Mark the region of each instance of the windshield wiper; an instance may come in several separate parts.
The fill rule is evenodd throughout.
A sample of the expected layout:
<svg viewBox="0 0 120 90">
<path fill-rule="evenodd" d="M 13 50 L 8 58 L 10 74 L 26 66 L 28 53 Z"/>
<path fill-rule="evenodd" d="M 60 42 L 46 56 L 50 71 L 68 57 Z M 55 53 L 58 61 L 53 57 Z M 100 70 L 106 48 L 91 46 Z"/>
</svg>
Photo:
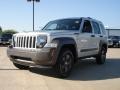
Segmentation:
<svg viewBox="0 0 120 90">
<path fill-rule="evenodd" d="M 42 29 L 45 30 L 57 30 L 55 29 Z"/>
</svg>

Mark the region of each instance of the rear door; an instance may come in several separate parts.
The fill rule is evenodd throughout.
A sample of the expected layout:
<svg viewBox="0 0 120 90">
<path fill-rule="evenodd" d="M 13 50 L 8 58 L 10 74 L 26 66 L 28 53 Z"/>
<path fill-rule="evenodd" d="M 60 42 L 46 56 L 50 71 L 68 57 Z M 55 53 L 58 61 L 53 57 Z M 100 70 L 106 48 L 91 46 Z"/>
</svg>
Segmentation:
<svg viewBox="0 0 120 90">
<path fill-rule="evenodd" d="M 92 27 L 93 27 L 93 31 L 95 36 L 94 41 L 94 46 L 96 47 L 96 51 L 93 52 L 96 54 L 97 54 L 99 50 L 100 39 L 101 41 L 103 37 L 103 35 L 100 28 L 99 23 L 96 21 L 91 21 Z"/>
<path fill-rule="evenodd" d="M 91 55 L 95 54 L 95 52 L 97 48 L 95 42 L 95 38 L 94 40 L 95 36 L 93 32 L 93 29 L 91 23 L 92 22 L 88 19 L 85 19 L 82 26 L 81 31 L 79 35 L 79 50 L 80 54 L 79 52 L 79 57 L 82 57 Z"/>
</svg>

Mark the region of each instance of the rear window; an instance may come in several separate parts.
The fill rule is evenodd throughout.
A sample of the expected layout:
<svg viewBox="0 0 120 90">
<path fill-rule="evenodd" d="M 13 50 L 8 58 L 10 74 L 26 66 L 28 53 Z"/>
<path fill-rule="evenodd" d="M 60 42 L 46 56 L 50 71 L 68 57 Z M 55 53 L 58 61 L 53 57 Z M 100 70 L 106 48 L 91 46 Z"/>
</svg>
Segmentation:
<svg viewBox="0 0 120 90">
<path fill-rule="evenodd" d="M 120 37 L 118 36 L 112 36 L 112 39 L 120 39 Z"/>
</svg>

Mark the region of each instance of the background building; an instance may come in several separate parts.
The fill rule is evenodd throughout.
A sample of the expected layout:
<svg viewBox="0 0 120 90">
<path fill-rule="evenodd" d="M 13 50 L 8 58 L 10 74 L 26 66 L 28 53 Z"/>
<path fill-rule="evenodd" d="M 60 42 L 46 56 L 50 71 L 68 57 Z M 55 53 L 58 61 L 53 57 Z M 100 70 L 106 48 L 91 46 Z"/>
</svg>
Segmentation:
<svg viewBox="0 0 120 90">
<path fill-rule="evenodd" d="M 106 29 L 107 31 L 108 36 L 120 36 L 120 29 Z"/>
</svg>

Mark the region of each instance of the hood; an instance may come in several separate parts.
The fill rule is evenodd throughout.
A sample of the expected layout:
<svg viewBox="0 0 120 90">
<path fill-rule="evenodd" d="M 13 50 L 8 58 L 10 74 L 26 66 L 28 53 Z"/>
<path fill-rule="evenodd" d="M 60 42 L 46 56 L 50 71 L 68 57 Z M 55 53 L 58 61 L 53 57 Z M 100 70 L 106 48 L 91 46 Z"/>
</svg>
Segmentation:
<svg viewBox="0 0 120 90">
<path fill-rule="evenodd" d="M 29 35 L 27 36 L 32 35 L 52 35 L 50 36 L 58 35 L 62 35 L 60 34 L 65 35 L 73 35 L 75 33 L 79 33 L 79 29 L 78 31 L 76 30 L 62 30 L 56 31 L 58 30 L 46 31 L 48 30 L 44 31 L 40 30 L 42 31 L 36 32 L 29 32 L 19 33 L 15 34 L 16 36 L 19 35 Z"/>
<path fill-rule="evenodd" d="M 48 35 L 50 33 L 40 32 L 23 32 L 19 33 L 13 35 L 15 36 L 30 36 L 43 35 Z"/>
<path fill-rule="evenodd" d="M 40 31 L 40 33 L 48 33 L 48 34 L 53 36 L 56 35 L 71 35 L 75 33 L 79 33 L 79 31 L 75 30 L 54 30 L 50 31 Z"/>
</svg>

